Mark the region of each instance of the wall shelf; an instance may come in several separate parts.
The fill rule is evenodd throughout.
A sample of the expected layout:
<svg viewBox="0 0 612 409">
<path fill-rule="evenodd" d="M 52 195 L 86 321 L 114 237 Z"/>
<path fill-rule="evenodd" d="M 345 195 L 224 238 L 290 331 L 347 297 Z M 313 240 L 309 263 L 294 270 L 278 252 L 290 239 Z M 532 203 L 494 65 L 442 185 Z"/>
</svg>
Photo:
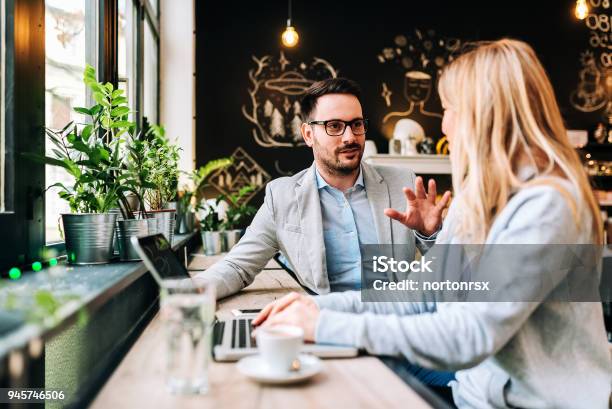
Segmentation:
<svg viewBox="0 0 612 409">
<path fill-rule="evenodd" d="M 434 174 L 451 175 L 451 168 L 449 156 L 445 155 L 428 155 L 424 154 L 420 155 L 402 155 L 376 154 L 364 158 L 365 162 L 372 165 L 381 165 L 407 167 L 414 171 L 417 174 Z"/>
<path fill-rule="evenodd" d="M 577 149 L 587 151 L 597 150 L 604 151 L 608 151 L 612 150 L 612 143 L 601 143 L 591 142 L 587 144 L 579 147 L 577 147 Z"/>
</svg>

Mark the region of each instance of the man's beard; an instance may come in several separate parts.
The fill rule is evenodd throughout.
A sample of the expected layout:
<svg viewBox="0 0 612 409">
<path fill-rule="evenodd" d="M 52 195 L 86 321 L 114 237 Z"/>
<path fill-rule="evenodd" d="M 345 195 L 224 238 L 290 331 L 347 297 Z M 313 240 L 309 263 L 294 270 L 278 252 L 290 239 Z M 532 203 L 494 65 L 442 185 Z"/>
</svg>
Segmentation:
<svg viewBox="0 0 612 409">
<path fill-rule="evenodd" d="M 357 142 L 352 144 L 343 146 L 335 150 L 333 156 L 329 157 L 326 155 L 319 155 L 319 159 L 328 171 L 333 174 L 345 175 L 349 175 L 353 172 L 360 166 L 363 153 L 363 146 Z M 357 161 L 353 164 L 344 164 L 338 159 L 341 152 L 357 149 L 358 151 L 357 155 L 358 155 Z M 323 150 L 319 144 L 315 141 L 315 146 L 318 152 L 322 152 Z"/>
</svg>

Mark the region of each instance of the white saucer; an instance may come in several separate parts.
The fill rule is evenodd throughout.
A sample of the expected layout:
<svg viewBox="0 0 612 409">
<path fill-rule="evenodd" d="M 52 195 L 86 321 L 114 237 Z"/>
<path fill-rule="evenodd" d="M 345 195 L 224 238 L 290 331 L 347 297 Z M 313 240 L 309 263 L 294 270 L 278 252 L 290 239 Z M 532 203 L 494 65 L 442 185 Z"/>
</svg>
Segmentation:
<svg viewBox="0 0 612 409">
<path fill-rule="evenodd" d="M 302 381 L 314 376 L 322 370 L 323 365 L 318 357 L 310 355 L 300 354 L 298 358 L 300 362 L 300 369 L 296 371 L 292 371 L 282 374 L 271 373 L 267 365 L 260 355 L 249 356 L 242 359 L 237 363 L 238 370 L 244 375 L 258 382 L 269 384 L 288 384 Z"/>
</svg>

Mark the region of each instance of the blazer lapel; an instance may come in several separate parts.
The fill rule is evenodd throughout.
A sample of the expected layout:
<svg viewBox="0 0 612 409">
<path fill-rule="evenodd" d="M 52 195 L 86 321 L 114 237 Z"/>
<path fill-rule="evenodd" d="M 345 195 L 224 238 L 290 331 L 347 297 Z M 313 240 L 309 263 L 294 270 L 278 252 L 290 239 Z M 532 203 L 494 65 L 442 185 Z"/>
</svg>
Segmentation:
<svg viewBox="0 0 612 409">
<path fill-rule="evenodd" d="M 371 166 L 365 163 L 361 163 L 364 174 L 364 181 L 367 195 L 377 232 L 378 240 L 379 244 L 393 244 L 391 224 L 391 219 L 384 214 L 384 209 L 390 207 L 390 196 L 388 186 L 380 174 Z"/>
<path fill-rule="evenodd" d="M 296 191 L 297 203 L 300 213 L 300 226 L 304 236 L 303 247 L 298 250 L 307 257 L 310 263 L 310 271 L 315 285 L 321 294 L 329 292 L 329 282 L 327 274 L 325 250 L 323 235 L 323 226 L 320 201 L 315 175 L 315 162 L 306 172 L 295 188 Z"/>
</svg>

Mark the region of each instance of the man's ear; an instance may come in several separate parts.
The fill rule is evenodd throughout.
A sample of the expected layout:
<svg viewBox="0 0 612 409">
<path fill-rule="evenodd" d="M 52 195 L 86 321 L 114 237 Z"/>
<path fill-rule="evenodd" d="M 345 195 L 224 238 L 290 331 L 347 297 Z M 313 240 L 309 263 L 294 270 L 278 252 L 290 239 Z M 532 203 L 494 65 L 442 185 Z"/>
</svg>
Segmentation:
<svg viewBox="0 0 612 409">
<path fill-rule="evenodd" d="M 302 136 L 307 146 L 312 147 L 313 145 L 313 130 L 311 126 L 304 122 L 303 124 L 302 122 L 301 128 L 300 128 Z"/>
</svg>

